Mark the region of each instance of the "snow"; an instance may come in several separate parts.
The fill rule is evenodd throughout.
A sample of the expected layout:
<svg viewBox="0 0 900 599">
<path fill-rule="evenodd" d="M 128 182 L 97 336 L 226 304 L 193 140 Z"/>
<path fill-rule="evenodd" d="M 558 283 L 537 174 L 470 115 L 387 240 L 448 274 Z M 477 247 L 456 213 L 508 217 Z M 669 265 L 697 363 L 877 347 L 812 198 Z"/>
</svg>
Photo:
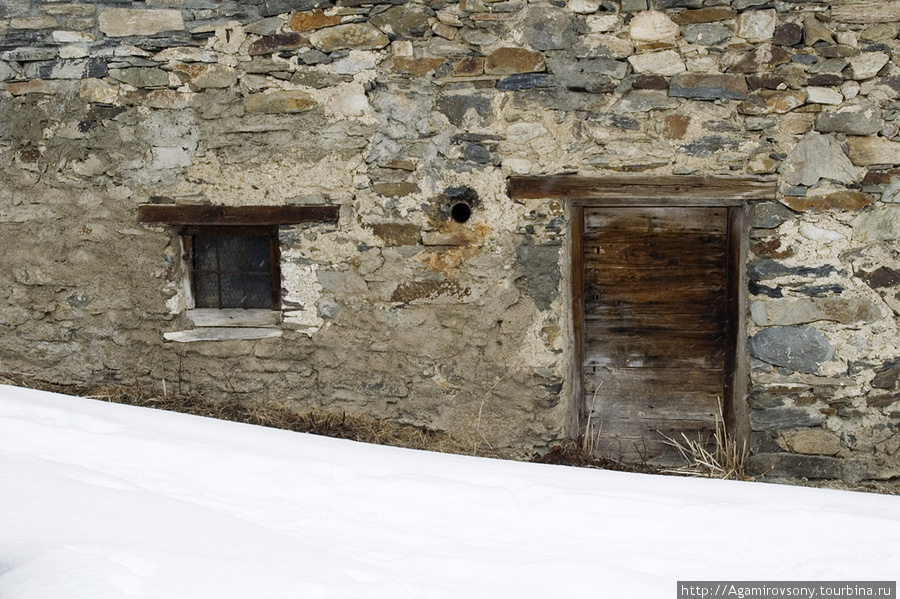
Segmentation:
<svg viewBox="0 0 900 599">
<path fill-rule="evenodd" d="M 8 599 L 157 597 L 162 598 L 389 598 L 674 597 L 676 580 L 895 580 L 900 570 L 900 501 L 899 497 L 761 484 L 633 474 L 484 459 L 377 446 L 10 387 L 0 386 L 0 596 Z"/>
</svg>

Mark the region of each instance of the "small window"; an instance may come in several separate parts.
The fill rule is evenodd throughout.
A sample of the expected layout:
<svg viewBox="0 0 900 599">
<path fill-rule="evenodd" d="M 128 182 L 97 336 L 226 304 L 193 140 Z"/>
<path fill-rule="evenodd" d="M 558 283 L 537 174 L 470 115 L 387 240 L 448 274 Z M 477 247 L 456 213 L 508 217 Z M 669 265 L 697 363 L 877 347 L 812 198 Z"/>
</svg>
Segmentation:
<svg viewBox="0 0 900 599">
<path fill-rule="evenodd" d="M 274 227 L 250 227 L 230 226 L 226 227 L 192 227 L 183 231 L 188 252 L 188 263 L 191 270 L 190 278 L 195 308 L 220 309 L 278 309 L 280 301 L 280 280 L 277 233 Z"/>
</svg>

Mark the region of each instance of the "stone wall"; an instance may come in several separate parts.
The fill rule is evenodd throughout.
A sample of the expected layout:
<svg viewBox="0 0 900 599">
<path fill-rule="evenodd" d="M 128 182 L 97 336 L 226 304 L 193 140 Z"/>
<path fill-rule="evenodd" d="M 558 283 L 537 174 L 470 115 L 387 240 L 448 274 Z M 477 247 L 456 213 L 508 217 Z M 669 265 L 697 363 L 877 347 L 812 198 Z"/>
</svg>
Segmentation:
<svg viewBox="0 0 900 599">
<path fill-rule="evenodd" d="M 896 328 L 900 308 L 900 133 L 899 2 L 708 0 L 436 1 L 372 3 L 365 0 L 262 0 L 251 2 L 176 0 L 81 2 L 9 0 L 0 5 L 0 246 L 0 285 L 10 292 L 0 306 L 0 370 L 27 372 L 48 381 L 167 384 L 227 397 L 247 397 L 356 409 L 473 439 L 507 455 L 524 455 L 574 434 L 567 205 L 558 200 L 510 200 L 505 191 L 509 175 L 579 173 L 754 175 L 777 178 L 778 197 L 748 207 L 751 224 L 747 270 L 750 434 L 755 469 L 777 474 L 850 479 L 900 476 L 900 343 Z M 246 205 L 339 204 L 340 222 L 281 227 L 283 320 L 279 336 L 250 340 L 170 342 L 163 335 L 189 329 L 180 242 L 175 228 L 138 224 L 137 205 L 147 203 Z M 454 223 L 448 207 L 461 200 L 472 208 L 471 220 Z"/>
</svg>

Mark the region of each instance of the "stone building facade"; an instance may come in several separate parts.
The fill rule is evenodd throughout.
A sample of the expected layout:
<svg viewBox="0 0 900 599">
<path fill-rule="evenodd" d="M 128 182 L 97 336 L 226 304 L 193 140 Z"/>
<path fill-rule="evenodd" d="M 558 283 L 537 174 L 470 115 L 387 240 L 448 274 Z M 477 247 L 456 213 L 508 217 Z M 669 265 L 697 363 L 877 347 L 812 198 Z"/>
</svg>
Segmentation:
<svg viewBox="0 0 900 599">
<path fill-rule="evenodd" d="M 681 179 L 697 190 L 734 179 L 762 191 L 726 198 L 741 215 L 737 342 L 730 424 L 750 443 L 752 468 L 774 474 L 855 480 L 900 477 L 900 66 L 900 2 L 772 0 L 439 0 L 376 2 L 368 0 L 112 0 L 100 1 L 6 0 L 0 4 L 0 282 L 0 370 L 24 372 L 52 382 L 166 384 L 215 396 L 350 409 L 478 440 L 498 453 L 523 456 L 579 434 L 586 416 L 573 269 L 574 201 L 565 189 L 541 196 L 540 177 L 567 174 L 574 181 L 639 183 L 668 192 Z M 261 311 L 199 308 L 196 272 L 204 225 L 264 227 L 272 239 L 273 298 Z M 529 182 L 530 193 L 511 193 L 515 181 Z M 600 192 L 587 203 L 605 205 Z"/>
</svg>

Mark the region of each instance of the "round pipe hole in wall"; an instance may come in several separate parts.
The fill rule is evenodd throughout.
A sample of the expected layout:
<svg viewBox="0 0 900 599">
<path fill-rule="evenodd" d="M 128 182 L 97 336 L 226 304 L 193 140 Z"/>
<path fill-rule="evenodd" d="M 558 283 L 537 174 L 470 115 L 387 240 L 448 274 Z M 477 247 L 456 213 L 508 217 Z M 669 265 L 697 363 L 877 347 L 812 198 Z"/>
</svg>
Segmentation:
<svg viewBox="0 0 900 599">
<path fill-rule="evenodd" d="M 451 215 L 452 220 L 458 223 L 464 223 L 468 221 L 471 216 L 471 208 L 466 202 L 457 202 L 451 206 L 450 217 Z"/>
</svg>

